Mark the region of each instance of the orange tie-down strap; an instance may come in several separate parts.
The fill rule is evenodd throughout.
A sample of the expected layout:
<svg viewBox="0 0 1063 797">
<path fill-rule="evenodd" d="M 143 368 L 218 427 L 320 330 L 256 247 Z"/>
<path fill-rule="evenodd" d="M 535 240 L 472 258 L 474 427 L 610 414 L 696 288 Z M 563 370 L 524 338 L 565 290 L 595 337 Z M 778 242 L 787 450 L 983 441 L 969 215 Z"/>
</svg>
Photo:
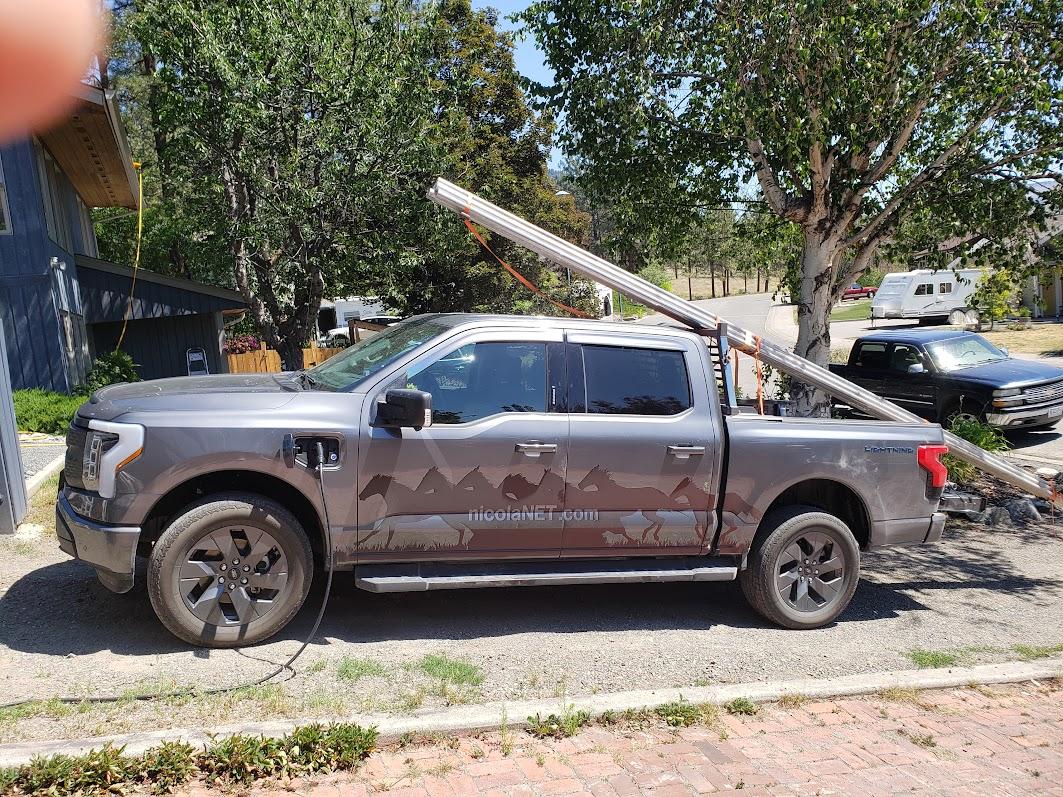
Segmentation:
<svg viewBox="0 0 1063 797">
<path fill-rule="evenodd" d="M 493 256 L 506 270 L 512 276 L 528 289 L 545 299 L 555 306 L 573 315 L 584 318 L 593 318 L 590 314 L 555 300 L 549 296 L 533 283 L 521 274 L 495 253 L 468 218 L 463 218 L 463 222 L 470 232 L 483 248 Z"/>
</svg>

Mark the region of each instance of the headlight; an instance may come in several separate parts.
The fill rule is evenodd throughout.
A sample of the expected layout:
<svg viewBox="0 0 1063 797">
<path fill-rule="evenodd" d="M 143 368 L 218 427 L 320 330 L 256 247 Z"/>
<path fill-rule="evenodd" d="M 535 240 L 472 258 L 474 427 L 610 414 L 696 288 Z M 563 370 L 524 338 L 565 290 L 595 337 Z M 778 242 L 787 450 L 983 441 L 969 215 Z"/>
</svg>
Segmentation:
<svg viewBox="0 0 1063 797">
<path fill-rule="evenodd" d="M 115 494 L 115 485 L 117 473 L 141 454 L 143 450 L 144 430 L 142 426 L 135 424 L 128 424 L 91 420 L 89 424 L 90 433 L 86 443 L 83 464 L 83 480 L 85 488 L 99 493 L 102 498 L 113 498 Z"/>
<path fill-rule="evenodd" d="M 1015 406 L 1022 404 L 1023 400 L 1021 396 L 1022 392 L 1020 388 L 1012 388 L 1010 389 L 998 389 L 993 391 L 993 406 L 999 408 Z"/>
</svg>

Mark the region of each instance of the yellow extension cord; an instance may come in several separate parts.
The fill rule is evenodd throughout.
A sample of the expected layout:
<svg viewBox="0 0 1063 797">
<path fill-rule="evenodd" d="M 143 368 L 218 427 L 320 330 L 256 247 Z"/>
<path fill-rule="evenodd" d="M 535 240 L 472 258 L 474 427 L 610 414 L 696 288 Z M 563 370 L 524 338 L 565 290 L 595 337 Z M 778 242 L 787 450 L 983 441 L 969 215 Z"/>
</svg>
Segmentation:
<svg viewBox="0 0 1063 797">
<path fill-rule="evenodd" d="M 131 315 L 140 257 L 143 226 L 143 180 L 140 162 L 134 161 L 132 166 L 137 170 L 138 186 L 138 208 L 134 264 L 132 280 L 121 332 L 114 351 L 119 351 L 124 340 L 129 320 Z"/>
</svg>

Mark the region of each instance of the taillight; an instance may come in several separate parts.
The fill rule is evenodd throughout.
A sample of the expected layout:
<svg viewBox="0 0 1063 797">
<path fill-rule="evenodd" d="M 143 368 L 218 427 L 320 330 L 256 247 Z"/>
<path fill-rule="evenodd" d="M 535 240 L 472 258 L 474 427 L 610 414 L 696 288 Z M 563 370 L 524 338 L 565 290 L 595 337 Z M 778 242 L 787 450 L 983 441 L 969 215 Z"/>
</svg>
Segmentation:
<svg viewBox="0 0 1063 797">
<path fill-rule="evenodd" d="M 918 465 L 929 473 L 929 487 L 936 489 L 944 488 L 948 474 L 947 466 L 940 460 L 949 450 L 947 445 L 920 445 L 917 452 Z"/>
</svg>

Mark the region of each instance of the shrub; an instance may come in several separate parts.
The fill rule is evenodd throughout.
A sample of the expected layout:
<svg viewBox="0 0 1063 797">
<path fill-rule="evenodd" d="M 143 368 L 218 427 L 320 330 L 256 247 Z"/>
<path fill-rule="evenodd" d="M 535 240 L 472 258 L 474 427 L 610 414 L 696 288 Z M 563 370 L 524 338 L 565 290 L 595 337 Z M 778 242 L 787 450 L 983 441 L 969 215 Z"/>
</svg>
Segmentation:
<svg viewBox="0 0 1063 797">
<path fill-rule="evenodd" d="M 32 389 L 12 391 L 18 430 L 51 434 L 65 434 L 73 416 L 84 400 L 84 396 L 72 396 L 60 393 L 36 389 Z"/>
<path fill-rule="evenodd" d="M 261 347 L 261 342 L 258 337 L 252 334 L 236 334 L 227 336 L 225 342 L 223 350 L 225 354 L 240 354 L 258 351 Z"/>
<path fill-rule="evenodd" d="M 1003 433 L 998 429 L 980 421 L 968 418 L 957 418 L 952 422 L 950 432 L 990 452 L 1003 452 L 1009 450 L 1010 446 Z M 948 453 L 943 459 L 952 480 L 960 484 L 969 483 L 974 479 L 977 473 L 975 466 Z"/>
<path fill-rule="evenodd" d="M 98 356 L 86 379 L 85 389 L 90 393 L 112 384 L 124 382 L 136 382 L 140 380 L 136 365 L 130 356 L 124 352 L 116 350 Z"/>
<path fill-rule="evenodd" d="M 575 710 L 573 705 L 567 705 L 560 716 L 552 713 L 544 718 L 538 714 L 528 717 L 529 733 L 538 738 L 555 738 L 559 739 L 573 736 L 584 726 L 590 722 L 590 716 L 588 712 L 583 710 Z"/>
<path fill-rule="evenodd" d="M 638 276 L 665 290 L 671 290 L 672 284 L 668 273 L 664 267 L 656 264 L 651 264 L 644 267 L 637 272 Z"/>
<path fill-rule="evenodd" d="M 724 706 L 729 713 L 737 715 L 755 715 L 759 709 L 757 705 L 752 700 L 742 697 L 732 700 Z"/>
</svg>

